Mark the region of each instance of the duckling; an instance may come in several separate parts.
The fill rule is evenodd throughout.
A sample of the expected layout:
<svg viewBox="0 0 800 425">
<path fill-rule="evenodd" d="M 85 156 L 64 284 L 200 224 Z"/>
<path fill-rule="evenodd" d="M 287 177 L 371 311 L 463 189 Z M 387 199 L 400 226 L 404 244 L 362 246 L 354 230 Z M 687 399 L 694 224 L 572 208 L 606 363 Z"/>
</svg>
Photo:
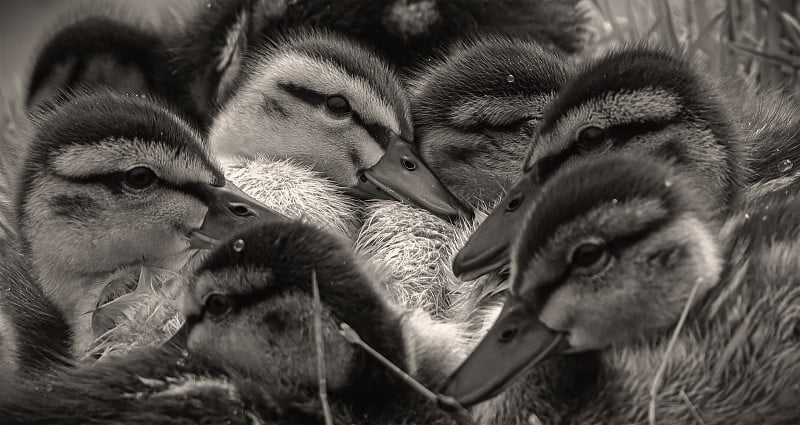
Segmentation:
<svg viewBox="0 0 800 425">
<path fill-rule="evenodd" d="M 419 366 L 412 338 L 407 332 L 406 315 L 386 301 L 385 295 L 365 272 L 349 246 L 337 237 L 308 224 L 296 222 L 266 222 L 237 233 L 214 249 L 190 278 L 184 298 L 184 325 L 171 340 L 162 345 L 83 367 L 65 370 L 43 381 L 47 391 L 30 386 L 21 388 L 0 405 L 0 421 L 35 423 L 110 423 L 146 421 L 153 423 L 184 423 L 188 419 L 214 423 L 299 423 L 322 422 L 318 401 L 317 351 L 315 343 L 313 281 L 318 282 L 321 328 L 327 371 L 327 392 L 336 423 L 453 423 L 432 404 L 410 393 L 403 383 L 360 348 L 351 345 L 338 333 L 341 322 L 350 325 L 365 342 L 396 364 L 414 374 Z"/>
<path fill-rule="evenodd" d="M 415 68 L 420 61 L 428 59 L 435 51 L 468 34 L 475 33 L 516 35 L 533 39 L 569 53 L 574 53 L 582 48 L 587 15 L 576 0 L 565 1 L 535 0 L 504 0 L 500 3 L 484 0 L 453 1 L 449 0 L 386 0 L 367 2 L 350 0 L 334 3 L 316 0 L 303 2 L 232 0 L 209 1 L 190 19 L 183 32 L 170 41 L 174 68 L 178 81 L 191 81 L 187 99 L 192 100 L 197 111 L 213 114 L 215 102 L 220 94 L 229 91 L 242 63 L 243 56 L 265 41 L 294 30 L 305 29 L 325 29 L 340 32 L 350 38 L 374 48 L 385 60 L 403 72 Z"/>
<path fill-rule="evenodd" d="M 62 101 L 63 96 L 80 88 L 109 88 L 127 94 L 152 94 L 168 99 L 174 98 L 172 89 L 177 86 L 167 69 L 167 58 L 166 46 L 160 36 L 149 32 L 142 26 L 137 26 L 104 16 L 90 16 L 66 26 L 54 34 L 41 48 L 37 54 L 28 84 L 27 107 L 33 111 L 49 103 Z"/>
<path fill-rule="evenodd" d="M 4 384 L 0 388 L 0 400 L 9 391 L 18 379 L 33 375 L 57 365 L 69 364 L 70 350 L 73 341 L 71 331 L 66 324 L 63 316 L 53 303 L 47 299 L 41 289 L 33 280 L 25 266 L 25 259 L 13 240 L 4 240 L 0 247 L 0 315 L 0 378 Z"/>
<path fill-rule="evenodd" d="M 355 241 L 361 226 L 361 218 L 352 212 L 358 209 L 357 203 L 338 186 L 306 166 L 287 160 L 272 160 L 263 156 L 251 159 L 235 158 L 224 158 L 219 162 L 226 179 L 271 209 L 293 219 L 298 219 L 349 241 Z M 142 346 L 158 344 L 179 327 L 181 321 L 180 310 L 180 294 L 185 283 L 168 271 L 148 268 L 146 276 L 139 276 L 137 291 L 125 294 L 108 305 L 106 320 L 107 325 L 101 335 L 89 350 L 90 356 L 103 358 L 113 354 L 125 353 Z M 142 281 L 155 283 L 142 285 Z M 126 284 L 124 274 L 120 279 Z M 92 317 L 98 318 L 97 310 Z M 385 201 L 386 203 L 399 204 L 395 202 Z"/>
<path fill-rule="evenodd" d="M 290 159 L 310 166 L 361 198 L 395 199 L 421 207 L 445 218 L 471 215 L 471 211 L 448 191 L 417 155 L 412 144 L 413 132 L 408 104 L 401 85 L 391 70 L 369 50 L 333 33 L 323 32 L 299 32 L 278 40 L 247 58 L 235 90 L 217 115 L 210 131 L 209 144 L 212 152 L 219 157 L 238 156 L 249 158 L 261 155 L 279 159 Z"/>
<path fill-rule="evenodd" d="M 599 155 L 616 150 L 658 158 L 689 174 L 700 189 L 708 192 L 712 208 L 724 215 L 736 201 L 749 176 L 745 166 L 744 152 L 726 106 L 711 84 L 694 69 L 689 62 L 658 47 L 637 45 L 613 51 L 598 59 L 585 64 L 569 81 L 547 107 L 523 165 L 524 176 L 512 188 L 453 260 L 453 269 L 462 279 L 470 279 L 508 263 L 509 246 L 525 217 L 541 184 L 560 168 L 582 157 Z"/>
<path fill-rule="evenodd" d="M 687 174 L 654 158 L 611 154 L 602 158 L 582 161 L 555 174 L 543 187 L 512 251 L 511 291 L 494 325 L 465 363 L 446 382 L 444 392 L 468 406 L 499 395 L 476 409 L 499 423 L 530 423 L 532 416 L 544 423 L 648 423 L 674 423 L 702 422 L 707 424 L 796 423 L 800 417 L 799 405 L 800 350 L 796 311 L 800 303 L 800 258 L 796 255 L 800 226 L 797 196 L 772 198 L 771 205 L 761 205 L 759 216 L 750 218 L 753 211 L 738 211 L 722 222 L 705 192 Z M 656 393 L 654 412 L 648 413 L 651 387 Z M 574 367 L 583 367 L 582 375 L 572 373 Z M 549 358 L 563 355 L 559 363 Z"/>
<path fill-rule="evenodd" d="M 490 205 L 496 202 L 521 175 L 521 164 L 529 148 L 532 135 L 546 105 L 565 82 L 570 65 L 568 59 L 534 41 L 506 37 L 482 36 L 460 43 L 450 49 L 447 54 L 431 63 L 410 82 L 412 95 L 411 104 L 415 127 L 415 140 L 422 158 L 452 192 L 462 200 L 472 205 Z"/>
<path fill-rule="evenodd" d="M 21 174 L 16 202 L 17 222 L 22 252 L 32 277 L 63 315 L 75 334 L 77 353 L 92 340 L 90 312 L 94 309 L 105 276 L 124 268 L 138 271 L 141 266 L 179 270 L 194 250 L 207 249 L 232 230 L 255 220 L 278 219 L 283 217 L 245 194 L 225 179 L 217 163 L 209 157 L 198 135 L 192 128 L 162 105 L 137 97 L 129 97 L 107 91 L 81 95 L 36 119 Z M 26 282 L 14 283 L 11 287 L 23 286 Z"/>
</svg>

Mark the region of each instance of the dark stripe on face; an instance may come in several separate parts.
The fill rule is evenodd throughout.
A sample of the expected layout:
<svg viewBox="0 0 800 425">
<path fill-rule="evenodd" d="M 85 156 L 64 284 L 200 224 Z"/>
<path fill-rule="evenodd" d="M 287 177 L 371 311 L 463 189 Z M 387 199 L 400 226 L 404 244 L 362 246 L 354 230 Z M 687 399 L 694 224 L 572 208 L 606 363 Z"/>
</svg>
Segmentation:
<svg viewBox="0 0 800 425">
<path fill-rule="evenodd" d="M 289 113 L 281 104 L 278 100 L 271 97 L 265 94 L 263 99 L 262 108 L 267 115 L 273 115 L 277 114 L 285 118 L 289 117 Z"/>
<path fill-rule="evenodd" d="M 635 199 L 650 199 L 659 201 L 668 212 L 691 209 L 690 203 L 685 200 L 677 182 L 669 187 L 664 183 L 674 177 L 670 167 L 642 158 L 633 158 L 616 154 L 598 159 L 584 161 L 579 165 L 552 178 L 543 189 L 543 195 L 529 218 L 519 240 L 516 260 L 526 262 L 541 250 L 561 225 L 568 223 L 605 204 L 614 203 L 623 204 Z"/>
<path fill-rule="evenodd" d="M 328 94 L 323 93 L 301 86 L 289 83 L 279 83 L 278 87 L 297 98 L 308 104 L 316 106 L 324 104 L 329 96 Z"/>
<path fill-rule="evenodd" d="M 644 226 L 631 232 L 619 235 L 612 239 L 603 241 L 607 255 L 619 258 L 622 252 L 627 250 L 647 237 L 651 234 L 666 226 L 672 218 L 668 216 L 662 216 L 648 223 Z M 541 311 L 547 303 L 554 292 L 566 282 L 579 268 L 571 264 L 566 264 L 566 266 L 557 278 L 543 283 L 538 283 L 534 290 L 533 295 L 528 297 L 537 310 Z M 522 283 L 515 283 L 515 288 L 519 287 Z M 525 260 L 523 267 L 530 262 Z"/>
<path fill-rule="evenodd" d="M 567 116 L 569 112 L 594 99 L 601 102 L 606 95 L 616 93 L 628 93 L 648 89 L 662 90 L 672 94 L 683 102 L 690 102 L 695 98 L 704 94 L 699 84 L 699 78 L 687 63 L 667 52 L 656 48 L 640 47 L 613 52 L 587 65 L 579 74 L 575 75 L 550 104 L 543 120 L 541 131 L 546 132 L 552 130 L 563 116 Z M 707 102 L 707 99 L 700 99 L 700 103 Z"/>
<path fill-rule="evenodd" d="M 606 129 L 607 139 L 611 141 L 613 149 L 619 149 L 623 150 L 629 141 L 636 137 L 662 130 L 676 122 L 677 118 L 673 117 L 663 121 L 652 121 L 625 123 L 612 126 Z M 532 168 L 538 168 L 538 176 L 541 184 L 548 179 L 567 161 L 578 156 L 589 156 L 593 154 L 594 150 L 586 150 L 582 149 L 578 141 L 573 141 L 566 149 L 560 152 L 543 158 L 536 163 Z M 678 160 L 685 159 L 685 156 L 670 156 L 671 153 L 678 154 L 678 151 L 661 151 L 659 147 L 652 146 L 656 153 L 663 153 L 665 158 Z M 679 142 L 674 142 L 679 145 Z"/>
<path fill-rule="evenodd" d="M 410 137 L 410 123 L 405 122 L 410 113 L 406 94 L 393 70 L 370 50 L 362 46 L 355 44 L 350 40 L 345 40 L 336 34 L 327 32 L 320 32 L 312 36 L 305 35 L 298 38 L 289 40 L 290 45 L 286 48 L 320 60 L 329 61 L 349 75 L 365 80 L 370 88 L 376 93 L 379 98 L 392 107 L 401 124 L 401 128 L 408 127 Z"/>
<path fill-rule="evenodd" d="M 388 146 L 390 139 L 394 132 L 380 124 L 374 123 L 367 123 L 356 110 L 351 110 L 350 115 L 354 123 L 365 129 L 372 139 L 373 139 L 385 150 Z M 318 92 L 304 87 L 292 84 L 282 83 L 278 86 L 288 93 L 306 103 L 313 106 L 319 106 L 324 104 L 330 95 Z"/>
<path fill-rule="evenodd" d="M 277 297 L 295 288 L 287 286 L 268 286 L 241 293 L 217 293 L 223 295 L 229 299 L 232 303 L 232 310 L 225 315 L 232 315 L 239 314 L 245 309 L 269 299 Z M 207 314 L 205 305 L 203 305 L 198 316 L 193 316 L 191 321 L 186 322 L 193 325 L 205 319 Z M 211 292 L 206 297 L 215 293 Z"/>
<path fill-rule="evenodd" d="M 85 220 L 94 218 L 98 216 L 98 206 L 91 197 L 83 195 L 70 195 L 62 194 L 55 196 L 49 200 L 49 206 L 56 216 L 58 216 L 73 220 Z"/>
<path fill-rule="evenodd" d="M 106 92 L 101 92 L 78 97 L 65 103 L 35 123 L 35 130 L 21 175 L 17 209 L 19 216 L 38 175 L 47 173 L 45 167 L 53 168 L 51 159 L 72 146 L 106 143 L 112 140 L 122 144 L 137 140 L 145 144 L 170 147 L 176 152 L 183 152 L 198 159 L 213 176 L 216 183 L 223 184 L 225 179 L 221 171 L 210 160 L 202 146 L 203 141 L 173 113 L 150 100 L 138 97 L 132 97 Z M 98 183 L 103 183 L 104 178 L 99 178 Z"/>
<path fill-rule="evenodd" d="M 383 150 L 386 150 L 389 144 L 391 138 L 394 132 L 382 125 L 378 124 L 374 124 L 366 123 L 359 114 L 353 113 L 353 120 L 359 125 L 364 128 L 373 140 L 380 145 Z"/>
<path fill-rule="evenodd" d="M 118 196 L 124 196 L 130 194 L 134 194 L 141 191 L 142 193 L 157 185 L 163 188 L 188 195 L 206 204 L 209 203 L 208 185 L 204 183 L 195 183 L 175 184 L 159 178 L 152 186 L 142 189 L 129 189 L 122 186 L 125 179 L 126 172 L 113 172 L 113 173 L 89 175 L 82 177 L 72 177 L 58 176 L 64 180 L 74 184 L 87 185 L 102 185 L 112 193 Z"/>
</svg>

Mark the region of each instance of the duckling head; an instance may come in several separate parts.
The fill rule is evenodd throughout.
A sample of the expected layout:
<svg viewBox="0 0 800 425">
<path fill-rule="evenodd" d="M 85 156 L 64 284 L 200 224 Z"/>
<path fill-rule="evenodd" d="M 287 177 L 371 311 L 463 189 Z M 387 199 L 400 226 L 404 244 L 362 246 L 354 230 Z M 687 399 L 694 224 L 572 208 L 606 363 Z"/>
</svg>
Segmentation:
<svg viewBox="0 0 800 425">
<path fill-rule="evenodd" d="M 737 197 L 744 177 L 740 148 L 723 105 L 704 79 L 686 61 L 658 48 L 639 46 L 613 52 L 587 65 L 571 79 L 548 106 L 523 165 L 524 177 L 515 186 L 456 256 L 453 265 L 456 274 L 469 279 L 507 263 L 510 244 L 525 218 L 525 212 L 531 203 L 530 194 L 559 169 L 584 157 L 602 155 L 612 151 L 620 151 L 673 164 L 687 174 L 717 212 L 724 213 Z"/>
<path fill-rule="evenodd" d="M 360 393 L 367 396 L 374 383 L 389 380 L 387 372 L 361 350 L 349 344 L 338 332 L 341 322 L 347 323 L 371 346 L 402 367 L 407 364 L 400 325 L 400 315 L 385 301 L 385 297 L 362 270 L 349 246 L 342 240 L 309 224 L 293 221 L 280 223 L 270 222 L 247 229 L 223 243 L 206 258 L 193 277 L 184 298 L 185 324 L 172 341 L 186 345 L 188 350 L 223 359 L 228 365 L 276 385 L 289 385 L 316 392 L 318 381 L 316 366 L 317 353 L 315 344 L 313 282 L 318 283 L 321 310 L 320 315 L 329 390 L 333 393 Z"/>
<path fill-rule="evenodd" d="M 440 216 L 451 217 L 472 214 L 443 185 L 423 161 L 419 159 L 412 144 L 413 132 L 408 102 L 399 81 L 391 69 L 367 49 L 337 35 L 321 31 L 293 33 L 249 54 L 230 97 L 225 101 L 211 129 L 209 141 L 212 151 L 217 155 L 253 157 L 260 154 L 277 158 L 290 158 L 307 164 L 363 198 L 395 199 L 417 205 Z"/>
<path fill-rule="evenodd" d="M 446 56 L 429 66 L 413 83 L 412 110 L 415 123 L 415 140 L 423 160 L 433 168 L 442 181 L 456 196 L 473 205 L 496 202 L 521 175 L 521 165 L 530 146 L 530 140 L 547 104 L 567 79 L 566 59 L 532 41 L 503 37 L 488 37 L 474 38 L 456 46 Z"/>
<path fill-rule="evenodd" d="M 237 227 L 257 219 L 272 219 L 280 216 L 248 196 L 226 181 L 217 164 L 211 160 L 195 132 L 166 108 L 139 97 L 129 97 L 109 92 L 99 92 L 77 97 L 38 118 L 34 125 L 27 157 L 22 168 L 16 209 L 23 244 L 35 276 L 49 297 L 67 312 L 82 314 L 89 310 L 74 311 L 78 306 L 95 305 L 86 294 L 94 290 L 95 278 L 126 266 L 147 265 L 175 270 L 179 269 L 192 249 L 208 248 Z"/>
<path fill-rule="evenodd" d="M 677 321 L 696 284 L 699 298 L 717 283 L 722 266 L 713 217 L 692 184 L 672 168 L 651 160 L 627 156 L 611 155 L 591 162 L 585 161 L 554 176 L 545 186 L 512 252 L 512 280 L 510 292 L 498 319 L 468 359 L 447 381 L 445 393 L 468 405 L 493 397 L 507 387 L 514 377 L 551 355 L 601 349 L 661 334 Z"/>
<path fill-rule="evenodd" d="M 170 76 L 162 67 L 167 60 L 165 47 L 161 39 L 140 26 L 125 23 L 107 17 L 91 16 L 72 23 L 55 33 L 42 47 L 36 58 L 28 85 L 27 106 L 35 114 L 36 109 L 49 107 L 51 103 L 60 101 L 63 94 L 74 92 L 82 88 L 109 88 L 123 93 L 138 94 L 157 93 L 169 99 L 173 85 L 169 80 Z"/>
</svg>

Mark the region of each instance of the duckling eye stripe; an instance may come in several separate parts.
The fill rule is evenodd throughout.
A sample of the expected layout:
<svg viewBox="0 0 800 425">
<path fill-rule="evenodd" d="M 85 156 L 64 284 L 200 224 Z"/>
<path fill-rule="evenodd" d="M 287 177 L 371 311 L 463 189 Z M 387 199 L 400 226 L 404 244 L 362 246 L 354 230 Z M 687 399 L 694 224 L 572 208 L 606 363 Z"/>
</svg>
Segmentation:
<svg viewBox="0 0 800 425">
<path fill-rule="evenodd" d="M 630 92 L 622 92 L 610 93 L 600 97 L 588 99 L 549 123 L 544 123 L 542 127 L 542 133 L 553 133 L 560 140 L 573 140 L 575 131 L 585 123 L 596 122 L 605 127 L 641 122 L 657 122 L 674 119 L 681 111 L 681 103 L 679 98 L 672 93 L 662 89 L 649 88 Z"/>
<path fill-rule="evenodd" d="M 64 149 L 51 155 L 51 163 L 55 173 L 64 178 L 78 180 L 92 176 L 107 175 L 124 172 L 136 165 L 144 165 L 152 168 L 161 179 L 177 185 L 196 182 L 214 183 L 216 179 L 207 161 L 203 158 L 198 157 L 187 150 L 180 150 L 152 141 L 113 139 L 109 139 L 91 144 L 70 145 Z"/>
<path fill-rule="evenodd" d="M 542 95 L 540 96 L 517 96 L 504 98 L 502 106 L 497 106 L 497 99 L 492 97 L 480 97 L 471 99 L 451 110 L 449 119 L 457 126 L 467 131 L 479 131 L 487 126 L 494 127 L 505 127 L 526 120 L 542 118 L 540 113 L 552 95 Z"/>
<path fill-rule="evenodd" d="M 308 94 L 315 93 L 325 94 L 323 101 L 331 94 L 340 94 L 347 98 L 355 111 L 359 111 L 367 121 L 381 123 L 400 134 L 400 125 L 394 109 L 377 94 L 363 77 L 349 73 L 335 63 L 298 52 L 281 52 L 277 56 L 269 57 L 262 62 L 256 65 L 256 69 L 248 84 L 257 91 L 263 91 L 257 87 L 265 81 L 277 81 L 278 87 L 290 86 L 304 88 Z M 269 91 L 267 86 L 264 90 Z"/>
</svg>

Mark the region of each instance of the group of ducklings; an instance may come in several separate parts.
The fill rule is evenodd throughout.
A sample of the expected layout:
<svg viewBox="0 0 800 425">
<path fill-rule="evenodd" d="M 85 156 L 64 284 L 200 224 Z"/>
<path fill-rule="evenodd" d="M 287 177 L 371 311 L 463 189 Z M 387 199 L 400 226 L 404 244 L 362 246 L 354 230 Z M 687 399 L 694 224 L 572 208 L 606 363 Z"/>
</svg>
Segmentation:
<svg viewBox="0 0 800 425">
<path fill-rule="evenodd" d="M 800 128 L 790 99 L 749 98 L 702 75 L 690 61 L 649 45 L 629 46 L 582 63 L 566 55 L 579 50 L 581 14 L 575 2 L 406 0 L 358 2 L 224 0 L 208 2 L 173 34 L 157 36 L 106 17 L 83 19 L 54 34 L 36 59 L 27 96 L 32 122 L 25 159 L 17 171 L 16 234 L 3 245 L 0 290 L 0 375 L 8 385 L 0 390 L 0 423 L 326 423 L 320 386 L 324 386 L 334 423 L 460 423 L 468 420 L 443 407 L 466 406 L 478 422 L 503 424 L 654 423 L 796 424 L 800 418 L 800 214 L 795 175 Z M 457 251 L 448 274 L 477 286 L 502 282 L 494 290 L 454 294 L 442 304 L 481 306 L 472 324 L 432 319 L 393 298 L 386 269 L 364 260 L 363 240 L 380 240 L 369 223 L 390 223 L 400 208 L 407 218 L 455 233 L 482 221 L 463 247 L 432 244 L 428 252 Z M 93 362 L 76 363 L 93 343 L 92 315 L 112 282 L 138 277 L 143 266 L 180 272 L 183 323 L 169 340 Z M 440 394 L 439 405 L 417 393 L 372 356 L 340 335 L 344 324 L 384 357 Z M 317 360 L 320 353 L 328 365 L 322 377 Z"/>
</svg>

